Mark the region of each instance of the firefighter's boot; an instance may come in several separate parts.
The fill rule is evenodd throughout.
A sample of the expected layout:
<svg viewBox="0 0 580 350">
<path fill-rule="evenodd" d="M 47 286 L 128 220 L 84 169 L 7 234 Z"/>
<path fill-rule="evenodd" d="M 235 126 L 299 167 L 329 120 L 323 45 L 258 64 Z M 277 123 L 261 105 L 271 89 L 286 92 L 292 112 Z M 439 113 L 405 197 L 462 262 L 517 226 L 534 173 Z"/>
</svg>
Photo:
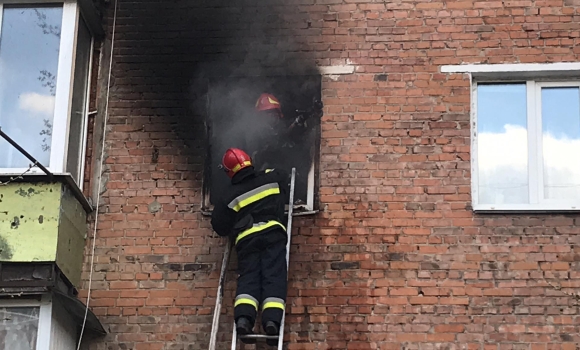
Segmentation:
<svg viewBox="0 0 580 350">
<path fill-rule="evenodd" d="M 253 334 L 252 325 L 249 319 L 245 317 L 239 317 L 237 321 L 236 322 L 236 330 L 239 335 L 246 335 Z M 249 339 L 241 338 L 242 342 L 246 344 L 255 344 L 257 340 L 253 339 Z"/>
<path fill-rule="evenodd" d="M 266 334 L 270 336 L 279 335 L 279 329 L 278 325 L 274 322 L 269 320 L 266 324 L 265 329 Z M 279 343 L 277 339 L 267 339 L 266 342 L 269 346 L 275 346 Z"/>
</svg>

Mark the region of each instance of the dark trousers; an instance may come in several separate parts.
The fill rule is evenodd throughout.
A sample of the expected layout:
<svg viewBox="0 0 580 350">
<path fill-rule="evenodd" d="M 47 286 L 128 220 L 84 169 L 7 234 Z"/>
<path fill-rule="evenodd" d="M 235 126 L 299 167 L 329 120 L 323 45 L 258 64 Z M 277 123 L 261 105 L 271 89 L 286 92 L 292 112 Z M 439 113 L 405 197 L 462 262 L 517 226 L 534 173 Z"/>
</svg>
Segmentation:
<svg viewBox="0 0 580 350">
<path fill-rule="evenodd" d="M 249 237 L 239 242 L 237 246 L 238 264 L 238 276 L 236 299 L 234 313 L 235 321 L 240 317 L 247 317 L 253 325 L 257 315 L 258 309 L 262 309 L 262 322 L 264 327 L 268 321 L 273 321 L 279 326 L 284 313 L 287 294 L 287 276 L 286 251 L 287 235 L 283 230 L 274 230 L 269 232 L 257 234 L 253 237 Z"/>
</svg>

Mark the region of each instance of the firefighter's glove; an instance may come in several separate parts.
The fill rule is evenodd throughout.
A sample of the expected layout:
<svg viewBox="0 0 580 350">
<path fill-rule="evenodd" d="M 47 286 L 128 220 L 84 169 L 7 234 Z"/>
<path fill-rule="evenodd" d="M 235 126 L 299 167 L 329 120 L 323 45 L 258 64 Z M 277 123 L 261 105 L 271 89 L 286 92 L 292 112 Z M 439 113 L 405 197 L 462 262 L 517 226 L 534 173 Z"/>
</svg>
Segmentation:
<svg viewBox="0 0 580 350">
<path fill-rule="evenodd" d="M 298 126 L 304 126 L 305 124 L 306 119 L 303 114 L 301 114 L 295 119 L 294 124 Z"/>
<path fill-rule="evenodd" d="M 312 117 L 319 118 L 321 118 L 323 115 L 323 106 L 324 108 L 322 101 L 321 101 L 317 99 L 313 99 L 312 113 Z"/>
<path fill-rule="evenodd" d="M 322 111 L 323 107 L 324 107 L 322 101 L 319 100 L 315 98 L 314 100 L 313 98 L 313 110 L 318 111 Z"/>
</svg>

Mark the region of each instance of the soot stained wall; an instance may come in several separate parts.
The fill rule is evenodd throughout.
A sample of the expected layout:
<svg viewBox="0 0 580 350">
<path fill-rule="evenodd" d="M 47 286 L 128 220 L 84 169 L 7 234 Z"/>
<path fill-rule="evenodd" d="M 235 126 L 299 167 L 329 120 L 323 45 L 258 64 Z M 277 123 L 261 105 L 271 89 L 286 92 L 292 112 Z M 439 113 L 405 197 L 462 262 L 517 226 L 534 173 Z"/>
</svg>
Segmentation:
<svg viewBox="0 0 580 350">
<path fill-rule="evenodd" d="M 284 47 L 284 55 L 272 55 L 272 62 L 288 62 L 302 55 L 318 65 L 355 64 L 355 74 L 322 78 L 322 94 L 325 110 L 322 127 L 320 174 L 321 214 L 296 220 L 293 239 L 288 308 L 288 349 L 574 349 L 580 341 L 576 301 L 547 282 L 563 287 L 568 294 L 580 288 L 578 215 L 474 215 L 470 208 L 469 82 L 466 76 L 439 74 L 439 67 L 446 64 L 578 61 L 580 53 L 580 5 L 573 0 L 519 1 L 395 1 L 305 0 L 277 4 L 223 1 L 120 1 L 114 65 L 106 165 L 108 179 L 99 221 L 92 306 L 111 333 L 94 348 L 112 350 L 206 349 L 223 245 L 212 234 L 207 220 L 200 213 L 205 128 L 198 104 L 199 82 L 217 70 L 232 72 L 254 67 L 257 57 L 269 57 L 262 44 L 249 45 L 244 32 L 276 47 Z M 226 349 L 230 328 L 224 315 L 219 347 Z M 234 283 L 227 283 L 226 310 L 230 314 Z M 286 64 L 299 72 L 301 65 Z"/>
</svg>

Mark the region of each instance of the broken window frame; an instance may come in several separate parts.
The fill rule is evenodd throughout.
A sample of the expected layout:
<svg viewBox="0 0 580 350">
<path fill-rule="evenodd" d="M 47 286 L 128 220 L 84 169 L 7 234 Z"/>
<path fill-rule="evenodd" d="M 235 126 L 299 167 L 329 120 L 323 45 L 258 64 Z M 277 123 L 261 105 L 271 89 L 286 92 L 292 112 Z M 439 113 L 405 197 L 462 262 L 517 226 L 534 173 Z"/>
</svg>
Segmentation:
<svg viewBox="0 0 580 350">
<path fill-rule="evenodd" d="M 319 212 L 319 207 L 320 160 L 321 146 L 321 122 L 317 121 L 314 127 L 314 152 L 307 178 L 307 199 L 305 204 L 295 204 L 293 207 L 293 216 L 298 216 L 313 215 Z M 212 146 L 211 143 L 211 128 L 212 126 L 209 113 L 205 113 L 204 125 L 205 127 L 205 135 L 206 155 L 204 161 L 202 187 L 201 210 L 202 214 L 207 216 L 211 215 L 214 206 L 210 201 L 210 193 L 212 168 L 211 157 Z M 205 106 L 206 111 L 210 111 L 210 98 L 206 95 Z M 288 204 L 286 204 L 286 213 L 288 213 Z M 206 84 L 209 84 L 210 80 L 206 80 Z M 322 76 L 317 77 L 322 80 Z M 217 169 L 213 169 L 214 173 Z"/>
<path fill-rule="evenodd" d="M 315 155 L 313 158 L 308 175 L 307 202 L 306 204 L 296 204 L 293 208 L 293 216 L 310 215 L 317 213 L 318 197 L 319 176 L 320 142 L 320 127 L 316 126 L 316 134 Z M 209 140 L 209 127 L 206 123 L 206 133 L 208 134 L 206 142 L 207 148 L 207 152 L 204 169 L 202 192 L 202 213 L 209 216 L 213 210 L 213 204 L 210 203 L 210 186 L 208 185 L 210 182 L 209 178 L 211 163 L 210 150 L 211 146 Z M 288 205 L 286 205 L 286 212 L 288 212 Z"/>
<path fill-rule="evenodd" d="M 319 156 L 317 155 L 312 161 L 308 177 L 307 202 L 306 204 L 295 204 L 293 208 L 293 216 L 297 216 L 313 214 L 318 212 L 315 199 L 317 196 L 316 190 L 318 182 L 318 175 L 317 177 L 319 167 L 318 162 Z M 209 186 L 206 185 L 206 176 L 204 175 L 204 183 L 202 193 L 202 212 L 206 215 L 210 215 L 213 210 L 213 204 L 210 203 L 210 191 Z M 206 174 L 210 165 L 206 165 L 204 168 L 204 174 Z M 286 212 L 288 212 L 288 205 L 286 205 Z M 211 163 L 207 160 L 206 163 Z"/>
<path fill-rule="evenodd" d="M 89 30 L 91 37 L 89 59 L 86 85 L 84 89 L 86 98 L 80 138 L 79 154 L 74 156 L 79 157 L 78 168 L 74 170 L 78 173 L 78 178 L 73 178 L 79 188 L 83 188 L 87 140 L 91 77 L 90 73 L 93 62 L 94 42 L 95 34 L 92 28 L 81 11 L 78 1 L 74 0 L 0 0 L 0 39 L 2 34 L 1 29 L 4 6 L 6 5 L 23 7 L 45 5 L 63 5 L 63 10 L 56 84 L 54 117 L 52 125 L 52 134 L 50 146 L 50 164 L 46 167 L 51 173 L 59 175 L 71 175 L 67 166 L 67 159 L 69 146 L 72 104 L 75 68 L 78 44 L 78 28 L 83 22 Z M 0 175 L 10 175 L 26 173 L 30 175 L 44 175 L 43 171 L 37 167 L 28 168 L 0 168 Z"/>
</svg>

